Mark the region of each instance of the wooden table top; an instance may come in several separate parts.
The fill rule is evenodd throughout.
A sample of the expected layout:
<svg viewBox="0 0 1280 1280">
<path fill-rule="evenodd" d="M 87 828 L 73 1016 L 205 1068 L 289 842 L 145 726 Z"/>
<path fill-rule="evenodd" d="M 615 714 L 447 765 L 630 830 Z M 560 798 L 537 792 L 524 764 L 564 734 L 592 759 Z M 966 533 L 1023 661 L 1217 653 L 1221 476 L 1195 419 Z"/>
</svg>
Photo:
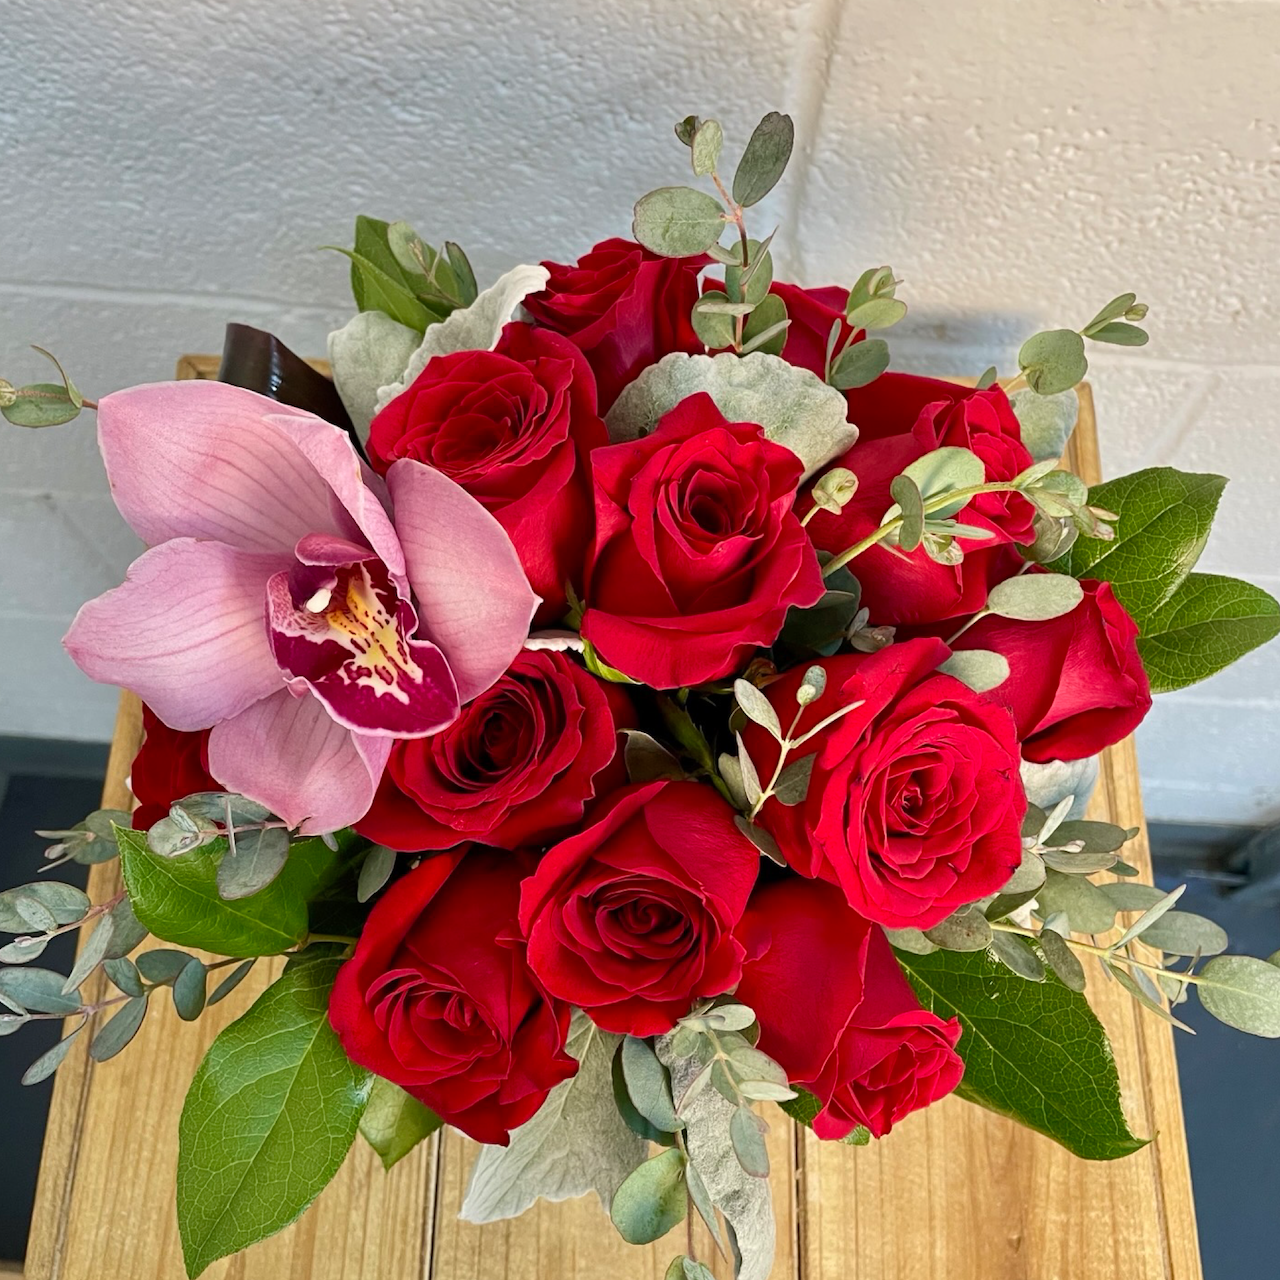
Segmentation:
<svg viewBox="0 0 1280 1280">
<path fill-rule="evenodd" d="M 865 1149 L 822 1143 L 771 1107 L 770 1149 L 779 1238 L 774 1280 L 1201 1280 L 1193 1202 L 1171 1029 L 1093 971 L 1088 993 L 1112 1040 L 1132 1131 L 1155 1140 L 1133 1156 L 1107 1163 L 1083 1162 L 1042 1136 L 953 1097 L 917 1114 Z M 56 1078 L 25 1273 L 29 1280 L 182 1280 L 184 1274 L 174 1210 L 178 1118 L 190 1079 L 218 1030 L 245 1011 L 281 965 L 263 961 L 234 994 L 193 1024 L 180 1023 L 168 1002 L 157 1002 L 129 1051 L 101 1065 L 88 1060 L 89 1035 L 80 1037 Z M 209 1280 L 659 1280 L 672 1256 L 684 1249 L 684 1228 L 644 1249 L 623 1244 L 592 1196 L 556 1205 L 541 1203 L 517 1220 L 480 1227 L 456 1220 L 476 1144 L 452 1130 L 433 1137 L 387 1175 L 372 1151 L 359 1140 L 338 1176 L 301 1221 L 265 1243 L 209 1269 Z M 1126 742 L 1106 752 L 1090 816 L 1126 826 L 1143 826 L 1134 744 Z M 127 773 L 141 736 L 139 703 L 123 696 L 104 791 L 104 806 L 128 809 Z M 1081 387 L 1081 417 L 1070 448 L 1070 465 L 1088 482 L 1100 478 L 1092 399 Z M 93 866 L 89 892 L 97 901 L 119 890 L 117 865 Z M 214 377 L 216 357 L 185 357 L 178 377 Z M 1125 855 L 1149 877 L 1150 858 L 1144 829 Z M 698 1257 L 711 1261 L 715 1251 L 699 1222 Z M 91 999 L 105 979 L 98 973 L 86 989 Z M 732 1276 L 717 1258 L 715 1276 Z"/>
</svg>

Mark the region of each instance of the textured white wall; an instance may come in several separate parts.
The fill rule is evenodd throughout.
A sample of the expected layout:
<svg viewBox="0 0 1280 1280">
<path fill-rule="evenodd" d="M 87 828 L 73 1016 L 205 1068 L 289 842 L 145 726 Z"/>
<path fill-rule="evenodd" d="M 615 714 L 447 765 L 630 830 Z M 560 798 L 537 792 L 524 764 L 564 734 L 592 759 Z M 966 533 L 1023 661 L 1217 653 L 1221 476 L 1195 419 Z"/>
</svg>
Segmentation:
<svg viewBox="0 0 1280 1280">
<path fill-rule="evenodd" d="M 313 246 L 346 241 L 355 211 L 411 219 L 428 238 L 463 241 L 483 278 L 518 260 L 572 256 L 599 237 L 625 231 L 632 199 L 682 173 L 670 123 L 688 111 L 718 115 L 738 142 L 764 108 L 790 109 L 801 135 L 797 162 L 760 217 L 780 219 L 779 272 L 807 283 L 850 282 L 863 267 L 889 261 L 905 279 L 913 316 L 891 335 L 898 367 L 977 373 L 1044 322 L 1079 324 L 1113 294 L 1131 287 L 1152 304 L 1150 348 L 1104 353 L 1093 362 L 1106 462 L 1112 472 L 1160 462 L 1233 475 L 1205 565 L 1280 590 L 1275 511 L 1280 472 L 1280 5 L 1253 0 L 892 0 L 546 0 L 535 6 L 495 0 L 109 0 L 5 0 L 0 78 L 0 374 L 25 381 L 45 376 L 25 342 L 56 348 L 88 395 L 170 375 L 177 353 L 219 349 L 225 319 L 269 327 L 301 353 L 315 353 L 350 310 L 343 263 Z M 75 672 L 57 642 L 79 602 L 116 582 L 137 547 L 113 512 L 86 420 L 45 434 L 0 430 L 0 732 L 95 738 L 109 735 L 114 697 Z M 1250 821 L 1280 818 L 1280 645 L 1187 692 L 1162 699 L 1140 736 L 1149 813 L 1163 819 Z"/>
</svg>

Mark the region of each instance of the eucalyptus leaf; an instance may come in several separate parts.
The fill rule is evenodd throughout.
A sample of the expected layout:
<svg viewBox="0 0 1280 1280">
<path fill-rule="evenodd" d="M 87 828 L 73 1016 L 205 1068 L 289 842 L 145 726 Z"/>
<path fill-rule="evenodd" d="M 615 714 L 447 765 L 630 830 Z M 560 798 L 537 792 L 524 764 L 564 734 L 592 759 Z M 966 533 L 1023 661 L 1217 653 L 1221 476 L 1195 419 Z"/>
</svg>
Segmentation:
<svg viewBox="0 0 1280 1280">
<path fill-rule="evenodd" d="M 1060 911 L 1067 915 L 1073 932 L 1088 934 L 1104 933 L 1113 926 L 1116 912 L 1115 905 L 1099 886 L 1084 878 L 1051 870 L 1046 873 L 1046 882 L 1037 895 L 1037 911 L 1043 918 Z"/>
<path fill-rule="evenodd" d="M 734 175 L 732 190 L 734 200 L 744 208 L 756 204 L 768 194 L 780 179 L 790 158 L 794 143 L 794 126 L 790 115 L 770 111 L 758 123 L 750 138 Z"/>
<path fill-rule="evenodd" d="M 112 916 L 108 915 L 100 919 L 81 947 L 73 967 L 64 985 L 64 991 L 69 992 L 78 989 L 99 964 L 107 958 L 114 931 Z"/>
<path fill-rule="evenodd" d="M 251 958 L 234 967 L 226 978 L 222 979 L 210 994 L 206 1003 L 210 1006 L 218 1003 L 229 995 L 248 975 L 255 963 L 255 959 Z"/>
<path fill-rule="evenodd" d="M 207 984 L 207 971 L 205 965 L 197 958 L 193 958 L 174 979 L 172 987 L 172 999 L 176 1011 L 182 1021 L 194 1021 L 204 1010 L 206 1004 Z"/>
<path fill-rule="evenodd" d="M 688 1199 L 684 1175 L 685 1155 L 677 1148 L 670 1148 L 637 1167 L 624 1181 L 614 1195 L 610 1210 L 611 1219 L 624 1240 L 633 1245 L 649 1244 L 661 1237 L 685 1219 Z"/>
<path fill-rule="evenodd" d="M 973 903 L 961 908 L 938 924 L 924 931 L 924 936 L 939 947 L 952 951 L 976 951 L 985 949 L 992 942 L 992 932 L 988 921 L 980 909 Z"/>
<path fill-rule="evenodd" d="M 894 948 L 907 951 L 913 954 L 926 955 L 939 949 L 938 945 L 930 941 L 921 930 L 914 928 L 904 928 L 900 929 L 884 929 L 886 936 Z"/>
<path fill-rule="evenodd" d="M 73 420 L 79 415 L 82 406 L 69 396 L 65 388 L 59 385 L 42 383 L 27 385 L 16 389 L 16 396 L 11 402 L 0 404 L 0 414 L 12 425 L 29 428 L 41 428 L 60 425 Z"/>
<path fill-rule="evenodd" d="M 1046 928 L 1041 933 L 1038 940 L 1043 955 L 1053 972 L 1062 983 L 1074 992 L 1083 993 L 1086 988 L 1086 977 L 1081 963 L 1062 936 L 1054 930 Z"/>
<path fill-rule="evenodd" d="M 960 680 L 976 693 L 983 693 L 999 687 L 1009 678 L 1010 670 L 1008 659 L 998 652 L 980 649 L 956 650 L 936 669 Z"/>
<path fill-rule="evenodd" d="M 272 883 L 284 868 L 289 852 L 289 837 L 287 829 L 272 827 L 233 832 L 226 852 L 218 864 L 216 882 L 220 898 L 230 901 L 243 899 L 258 893 Z"/>
<path fill-rule="evenodd" d="M 776 711 L 761 690 L 747 680 L 735 679 L 733 687 L 734 695 L 738 705 L 749 719 L 766 730 L 778 743 L 783 740 L 782 728 Z"/>
<path fill-rule="evenodd" d="M 1116 320 L 1088 333 L 1092 340 L 1109 344 L 1125 346 L 1142 346 L 1147 344 L 1149 337 L 1146 331 L 1135 325 Z"/>
<path fill-rule="evenodd" d="M 890 362 L 890 355 L 887 343 L 882 339 L 867 339 L 850 344 L 837 358 L 831 370 L 830 384 L 842 392 L 868 385 L 886 371 Z"/>
<path fill-rule="evenodd" d="M 783 769 L 774 788 L 774 796 L 780 804 L 790 807 L 802 803 L 807 797 L 817 753 L 810 754 L 791 760 Z"/>
<path fill-rule="evenodd" d="M 711 356 L 674 352 L 642 371 L 621 393 L 606 417 L 612 441 L 634 440 L 650 433 L 665 414 L 690 395 L 707 392 L 728 421 L 758 423 L 768 438 L 792 450 L 803 461 L 805 479 L 848 450 L 857 438 L 857 428 L 848 422 L 845 398 L 810 372 L 789 364 L 777 356 L 756 352 L 740 357 L 730 351 Z"/>
<path fill-rule="evenodd" d="M 606 1208 L 623 1180 L 645 1159 L 645 1141 L 627 1127 L 615 1105 L 611 1078 L 612 1060 L 619 1038 L 596 1028 L 586 1015 L 575 1010 L 566 1049 L 581 1065 L 576 1076 L 555 1086 L 535 1116 L 512 1132 L 509 1147 L 483 1146 L 476 1160 L 459 1215 L 465 1222 L 482 1223 L 518 1216 L 539 1197 L 555 1202 L 596 1191 Z"/>
<path fill-rule="evenodd" d="M 73 1043 L 84 1027 L 83 1022 L 34 1062 L 22 1076 L 21 1083 L 26 1086 L 37 1084 L 51 1076 L 66 1057 Z"/>
<path fill-rule="evenodd" d="M 644 195 L 635 205 L 632 227 L 634 238 L 650 251 L 666 257 L 693 257 L 704 253 L 719 240 L 726 224 L 724 206 L 712 196 L 687 186 L 659 188 Z"/>
<path fill-rule="evenodd" d="M 78 1012 L 82 1003 L 79 991 L 64 992 L 64 975 L 42 968 L 24 967 L 12 969 L 0 969 L 0 996 L 24 1012 L 68 1015 Z"/>
<path fill-rule="evenodd" d="M 1280 1038 L 1280 967 L 1273 963 L 1246 956 L 1222 955 L 1209 960 L 1200 973 L 1196 990 L 1205 1009 L 1219 1020 L 1239 1030 L 1267 1038 Z"/>
<path fill-rule="evenodd" d="M 717 301 L 729 302 L 726 295 L 717 291 L 710 291 L 700 296 L 692 311 L 691 322 L 695 333 L 704 346 L 713 351 L 731 347 L 735 340 L 735 325 L 732 315 L 716 310 Z"/>
<path fill-rule="evenodd" d="M 648 1041 L 629 1035 L 623 1038 L 621 1050 L 621 1067 L 628 1094 L 637 1111 L 660 1132 L 672 1134 L 685 1127 L 675 1112 L 668 1073 Z"/>
<path fill-rule="evenodd" d="M 1027 941 L 1020 936 L 1000 930 L 994 932 L 991 939 L 991 952 L 998 960 L 1019 977 L 1032 982 L 1044 982 L 1046 975 L 1044 965 Z"/>
<path fill-rule="evenodd" d="M 989 593 L 986 605 L 987 612 L 1000 617 L 1026 621 L 1045 621 L 1065 615 L 1075 609 L 1083 599 L 1083 588 L 1075 578 L 1057 573 L 1031 572 L 1006 579 L 996 584 Z"/>
<path fill-rule="evenodd" d="M 382 845 L 374 845 L 365 855 L 357 880 L 357 902 L 366 903 L 387 884 L 395 869 L 397 858 L 397 852 Z"/>
<path fill-rule="evenodd" d="M 123 993 L 132 996 L 142 996 L 145 991 L 140 974 L 133 962 L 124 957 L 105 961 L 102 967 L 108 979 Z"/>
<path fill-rule="evenodd" d="M 1170 910 L 1161 918 L 1144 929 L 1141 937 L 1142 943 L 1168 954 L 1184 956 L 1215 956 L 1225 951 L 1229 941 L 1227 933 L 1215 921 L 1194 913 Z"/>
<path fill-rule="evenodd" d="M 983 484 L 985 480 L 985 469 L 981 460 L 970 450 L 954 446 L 945 446 L 924 454 L 906 467 L 902 473 L 915 483 L 924 499 L 928 501 L 954 490 L 968 489 Z M 930 512 L 931 519 L 944 519 L 954 515 L 972 499 L 962 498 Z"/>
<path fill-rule="evenodd" d="M 716 168 L 723 143 L 723 128 L 716 120 L 708 120 L 700 123 L 690 140 L 692 168 L 696 176 L 705 176 L 712 173 Z"/>
<path fill-rule="evenodd" d="M 769 1174 L 769 1158 L 765 1138 L 767 1126 L 749 1106 L 739 1106 L 733 1113 L 730 1120 L 730 1136 L 735 1154 L 743 1170 L 754 1177 L 767 1178 Z"/>
<path fill-rule="evenodd" d="M 890 493 L 898 507 L 902 523 L 896 534 L 896 539 L 901 550 L 909 553 L 919 546 L 924 534 L 925 515 L 922 496 L 913 479 L 906 475 L 900 475 L 891 480 Z"/>
<path fill-rule="evenodd" d="M 123 1050 L 135 1036 L 146 1014 L 148 1002 L 144 995 L 127 1000 L 94 1037 L 90 1045 L 89 1052 L 94 1061 L 101 1062 L 108 1060 Z"/>
<path fill-rule="evenodd" d="M 1038 394 L 1047 396 L 1064 392 L 1074 387 L 1084 378 L 1088 368 L 1082 336 L 1073 330 L 1058 329 L 1036 334 L 1024 343 L 1018 354 L 1019 366 L 1029 385 Z"/>
<path fill-rule="evenodd" d="M 279 1231 L 300 1216 L 339 1169 L 353 1141 L 371 1089 L 372 1075 L 349 1061 L 328 1021 L 328 997 L 341 960 L 330 955 L 291 962 L 248 1012 L 218 1034 L 194 1078 L 180 1118 L 177 1181 L 177 1216 L 188 1276 L 199 1276 L 211 1263 Z"/>
<path fill-rule="evenodd" d="M 780 357 L 785 346 L 787 330 L 790 322 L 785 303 L 779 294 L 769 293 L 755 305 L 744 326 L 741 354 L 745 356 L 754 352 Z"/>
</svg>

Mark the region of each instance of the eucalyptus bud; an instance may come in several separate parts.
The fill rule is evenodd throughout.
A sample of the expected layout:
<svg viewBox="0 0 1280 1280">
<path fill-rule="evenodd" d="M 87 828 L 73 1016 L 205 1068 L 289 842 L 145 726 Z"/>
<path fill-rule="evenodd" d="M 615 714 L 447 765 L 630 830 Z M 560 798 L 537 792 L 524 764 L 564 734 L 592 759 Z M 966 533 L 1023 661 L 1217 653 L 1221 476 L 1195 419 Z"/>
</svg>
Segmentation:
<svg viewBox="0 0 1280 1280">
<path fill-rule="evenodd" d="M 821 666 L 813 665 L 806 670 L 801 684 L 796 693 L 796 701 L 801 706 L 807 706 L 821 697 L 825 690 L 827 679 L 825 670 Z"/>
<path fill-rule="evenodd" d="M 823 474 L 815 484 L 811 493 L 815 506 L 837 515 L 852 498 L 858 489 L 858 480 L 855 474 L 846 467 L 833 467 Z"/>
<path fill-rule="evenodd" d="M 15 404 L 18 398 L 18 393 L 16 388 L 6 380 L 0 379 L 0 408 L 9 407 Z"/>
</svg>

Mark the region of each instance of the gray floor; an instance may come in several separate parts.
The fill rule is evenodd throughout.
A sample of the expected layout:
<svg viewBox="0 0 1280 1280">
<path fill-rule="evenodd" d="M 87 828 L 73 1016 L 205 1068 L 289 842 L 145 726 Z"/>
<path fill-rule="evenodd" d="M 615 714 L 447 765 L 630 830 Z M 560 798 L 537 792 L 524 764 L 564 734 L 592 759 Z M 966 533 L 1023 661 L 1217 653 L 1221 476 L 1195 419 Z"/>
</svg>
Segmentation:
<svg viewBox="0 0 1280 1280">
<path fill-rule="evenodd" d="M 1181 1015 L 1199 1034 L 1178 1034 L 1177 1043 L 1206 1280 L 1255 1280 L 1279 1274 L 1280 1228 L 1280 1044 L 1232 1032 L 1203 1013 L 1193 999 Z M 0 889 L 34 878 L 43 845 L 32 829 L 70 824 L 96 806 L 106 748 L 0 739 Z M 4 1194 L 0 1196 L 0 1259 L 19 1259 L 25 1246 L 41 1140 L 53 1081 L 28 1089 L 18 1085 L 22 1072 L 57 1036 L 53 1023 L 0 1039 L 0 1167 L 4 1167 Z M 1213 916 L 1228 930 L 1234 950 L 1265 956 L 1280 948 L 1280 908 L 1245 906 L 1223 896 L 1215 884 L 1188 874 L 1199 863 L 1216 860 L 1235 840 L 1230 831 L 1154 828 L 1158 881 L 1168 888 L 1189 879 L 1184 908 Z M 70 943 L 46 953 L 51 968 L 69 964 Z"/>
</svg>

